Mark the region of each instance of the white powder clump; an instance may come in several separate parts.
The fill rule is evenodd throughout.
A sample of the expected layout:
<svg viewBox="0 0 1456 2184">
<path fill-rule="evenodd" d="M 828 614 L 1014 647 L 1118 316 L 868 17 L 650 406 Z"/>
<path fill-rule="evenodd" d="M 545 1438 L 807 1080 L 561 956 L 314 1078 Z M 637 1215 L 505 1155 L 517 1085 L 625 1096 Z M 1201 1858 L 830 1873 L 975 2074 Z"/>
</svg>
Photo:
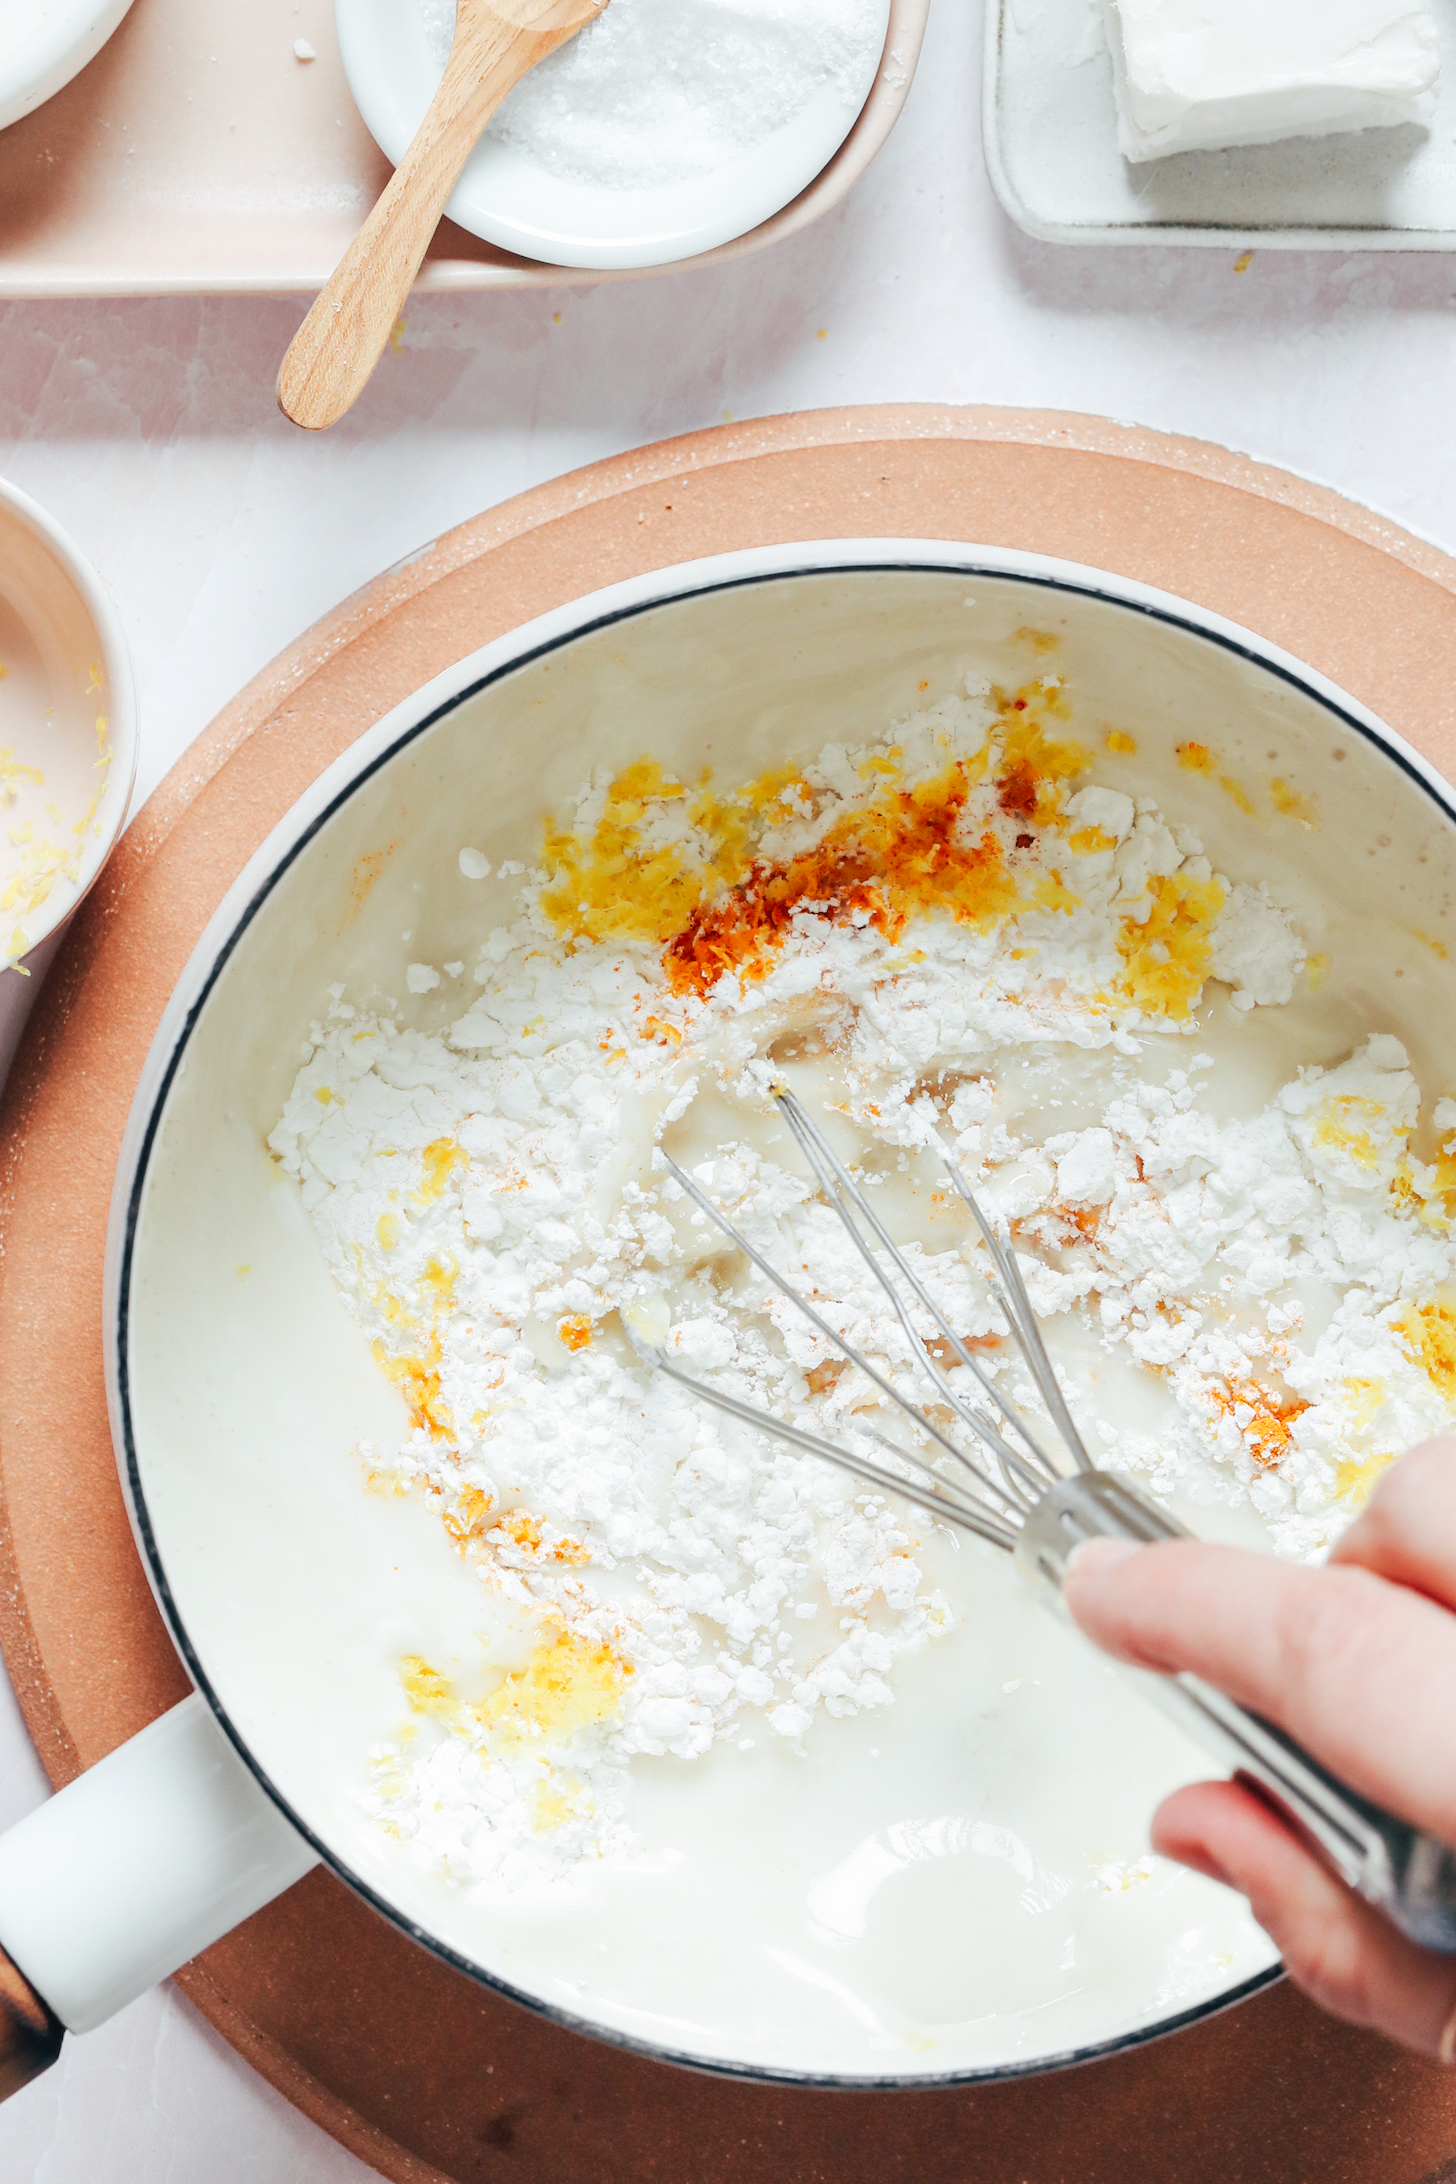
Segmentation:
<svg viewBox="0 0 1456 2184">
<path fill-rule="evenodd" d="M 507 1889 L 630 1846 L 632 1763 L 741 1742 L 745 1713 L 799 1747 L 821 1719 L 892 1704 L 897 1662 L 953 1628 L 954 1612 L 923 1573 L 924 1520 L 725 1416 L 640 1360 L 630 1328 L 699 1381 L 872 1455 L 866 1429 L 906 1431 L 894 1409 L 725 1240 L 654 1159 L 660 1141 L 767 1259 L 891 1380 L 921 1393 L 910 1342 L 883 1291 L 800 1166 L 765 1087 L 781 1069 L 824 1111 L 948 1322 L 1030 1413 L 1039 1409 L 988 1289 L 982 1250 L 926 1147 L 934 1130 L 995 1215 L 1014 1223 L 1022 1268 L 1090 1444 L 1157 1492 L 1254 1505 L 1284 1552 L 1321 1554 L 1391 1454 L 1453 1416 L 1456 1314 L 1438 1302 L 1453 1276 L 1455 1101 L 1436 1108 L 1445 1168 L 1411 1150 L 1421 1097 L 1400 1042 L 1377 1034 L 1334 1069 L 1304 1069 L 1249 1115 L 1236 1070 L 1185 1044 L 1227 1017 L 1227 997 L 1204 999 L 1207 971 L 1272 1009 L 1303 959 L 1294 922 L 1259 890 L 1221 879 L 1188 829 L 1107 786 L 1067 787 L 1092 761 L 1022 712 L 1063 703 L 1051 682 L 1012 703 L 988 692 L 944 701 L 857 750 L 831 743 L 796 773 L 713 796 L 637 770 L 627 792 L 603 768 L 554 830 L 553 870 L 527 876 L 516 919 L 480 940 L 469 1007 L 437 1034 L 331 995 L 270 1146 L 299 1187 L 339 1288 L 405 1400 L 412 1424 L 398 1447 L 366 1453 L 373 1479 L 430 1501 L 488 1593 L 538 1633 L 538 1653 L 473 1705 L 423 1661 L 401 1663 L 402 1734 L 376 1751 L 369 1808 L 422 1859 L 470 1886 Z M 666 927 L 653 887 L 681 888 L 704 874 L 693 915 Z M 777 874 L 774 918 L 763 920 L 763 873 Z M 613 886 L 593 892 L 598 840 Z"/>
<path fill-rule="evenodd" d="M 843 102 L 847 123 L 862 101 L 883 41 L 883 14 L 877 0 L 612 0 L 599 17 L 533 70 L 509 95 L 485 134 L 510 144 L 554 175 L 611 189 L 647 188 L 705 174 L 764 141 L 827 91 Z M 454 0 L 416 0 L 433 53 L 443 69 L 454 31 Z"/>
<path fill-rule="evenodd" d="M 1212 932 L 1212 974 L 1233 987 L 1233 1006 L 1245 1011 L 1259 1005 L 1287 1004 L 1306 959 L 1306 948 L 1288 913 L 1273 902 L 1263 886 L 1236 885 Z"/>
<path fill-rule="evenodd" d="M 1070 1206 L 1104 1205 L 1113 1197 L 1117 1181 L 1116 1151 L 1111 1131 L 1097 1126 L 1082 1132 L 1068 1151 L 1056 1163 L 1056 1181 L 1058 1194 Z"/>
<path fill-rule="evenodd" d="M 1120 843 L 1133 828 L 1136 812 L 1134 800 L 1123 792 L 1101 786 L 1093 786 L 1082 790 L 1068 798 L 1066 808 L 1068 818 L 1077 828 L 1096 828 L 1108 834 L 1115 843 Z"/>
<path fill-rule="evenodd" d="M 1456 1393 L 1456 1311 L 1443 1301 L 1456 1273 L 1448 1184 L 1408 1149 L 1421 1098 L 1400 1041 L 1377 1034 L 1335 1069 L 1306 1068 L 1252 1119 L 1222 1121 L 1197 1107 L 1191 1072 L 1175 1071 L 1163 1086 L 1136 1085 L 1106 1110 L 1120 1178 L 1077 1269 L 1081 1296 L 1096 1301 L 1104 1344 L 1162 1375 L 1171 1400 L 1157 1432 L 1119 1435 L 1120 1458 L 1165 1492 L 1180 1487 L 1196 1500 L 1249 1498 L 1283 1551 L 1309 1557 L 1327 1549 L 1384 1464 L 1416 1441 L 1451 1424 Z M 1028 1239 L 1065 1234 L 1055 1213 L 1026 1224 Z"/>
</svg>

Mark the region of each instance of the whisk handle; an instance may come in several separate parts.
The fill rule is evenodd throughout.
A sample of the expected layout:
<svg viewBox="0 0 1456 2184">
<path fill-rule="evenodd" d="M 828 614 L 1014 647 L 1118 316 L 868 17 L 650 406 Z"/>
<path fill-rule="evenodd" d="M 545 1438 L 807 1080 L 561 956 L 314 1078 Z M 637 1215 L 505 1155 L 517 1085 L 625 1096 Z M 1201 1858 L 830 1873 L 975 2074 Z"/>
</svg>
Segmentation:
<svg viewBox="0 0 1456 2184">
<path fill-rule="evenodd" d="M 1136 1679 L 1148 1697 L 1230 1771 L 1269 1800 L 1319 1847 L 1341 1878 L 1421 1946 L 1456 1956 L 1456 1852 L 1349 1789 L 1284 1732 L 1193 1675 L 1167 1677 L 1139 1673 Z M 1017 1543 L 1016 1560 L 1036 1585 L 1059 1601 L 1068 1558 L 1083 1540 L 1103 1536 L 1149 1542 L 1188 1536 L 1184 1529 L 1111 1474 L 1082 1473 L 1054 1487 L 1028 1517 Z"/>
</svg>

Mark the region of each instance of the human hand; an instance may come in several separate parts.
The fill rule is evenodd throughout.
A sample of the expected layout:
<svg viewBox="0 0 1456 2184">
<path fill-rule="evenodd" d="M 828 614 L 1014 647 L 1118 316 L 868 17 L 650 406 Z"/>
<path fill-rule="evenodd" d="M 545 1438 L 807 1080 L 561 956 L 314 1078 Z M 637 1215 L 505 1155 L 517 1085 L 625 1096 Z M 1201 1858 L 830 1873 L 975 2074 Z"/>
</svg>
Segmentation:
<svg viewBox="0 0 1456 2184">
<path fill-rule="evenodd" d="M 1146 1546 L 1099 1538 L 1073 1556 L 1063 1587 L 1068 1609 L 1091 1638 L 1117 1659 L 1164 1673 L 1191 1671 L 1286 1730 L 1351 1787 L 1448 1844 L 1456 1845 L 1456 1438 L 1425 1442 L 1390 1469 L 1323 1569 L 1290 1565 L 1256 1553 L 1184 1540 Z M 1190 1785 L 1166 1799 L 1152 1820 L 1155 1850 L 1245 1894 L 1296 1983 L 1327 2011 L 1456 2064 L 1456 1960 L 1423 1951 L 1337 1879 L 1263 1801 L 1235 1782 Z"/>
</svg>

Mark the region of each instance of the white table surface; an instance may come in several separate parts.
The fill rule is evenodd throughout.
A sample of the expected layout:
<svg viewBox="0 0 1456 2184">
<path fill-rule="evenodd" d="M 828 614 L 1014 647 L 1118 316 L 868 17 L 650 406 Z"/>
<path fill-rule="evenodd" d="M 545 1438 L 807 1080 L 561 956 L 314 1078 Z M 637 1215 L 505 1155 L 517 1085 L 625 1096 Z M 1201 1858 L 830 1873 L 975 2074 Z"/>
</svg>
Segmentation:
<svg viewBox="0 0 1456 2184">
<path fill-rule="evenodd" d="M 1242 274 L 1223 251 L 1071 250 L 1032 243 L 1010 227 L 989 194 L 979 144 L 981 0 L 936 0 L 923 60 L 898 132 L 847 205 L 785 247 L 714 271 L 642 284 L 415 300 L 400 356 L 389 352 L 355 412 L 329 435 L 302 436 L 274 412 L 273 375 L 302 310 L 298 302 L 245 299 L 0 305 L 0 471 L 46 504 L 110 582 L 135 652 L 142 706 L 141 801 L 235 690 L 323 611 L 426 539 L 523 489 L 595 459 L 721 420 L 848 403 L 915 400 L 1045 406 L 1093 412 L 1221 442 L 1319 479 L 1456 549 L 1456 261 L 1440 256 L 1258 255 Z M 0 2111 L 0 2178 L 54 2184 L 361 2184 L 371 2172 L 295 2113 L 168 1988 L 65 2051 L 60 2065 Z M 28 1811 L 47 1789 L 7 1685 L 0 1688 L 0 1826 Z"/>
</svg>

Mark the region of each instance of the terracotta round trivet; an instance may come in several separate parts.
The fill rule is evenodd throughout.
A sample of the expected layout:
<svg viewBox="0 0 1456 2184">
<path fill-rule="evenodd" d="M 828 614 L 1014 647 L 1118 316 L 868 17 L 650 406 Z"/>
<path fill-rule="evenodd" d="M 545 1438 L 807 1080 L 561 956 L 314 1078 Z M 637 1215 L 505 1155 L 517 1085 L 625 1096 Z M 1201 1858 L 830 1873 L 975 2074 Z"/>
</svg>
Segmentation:
<svg viewBox="0 0 1456 2184">
<path fill-rule="evenodd" d="M 111 1179 L 130 1098 L 163 1004 L 205 922 L 248 855 L 319 771 L 384 712 L 457 658 L 551 607 L 638 572 L 736 547 L 830 536 L 929 536 L 1040 550 L 1181 592 L 1279 642 L 1363 698 L 1450 775 L 1456 764 L 1456 562 L 1325 490 L 1215 448 L 1073 415 L 919 407 L 825 412 L 715 430 L 618 458 L 545 486 L 463 526 L 356 595 L 288 650 L 228 707 L 152 797 L 76 919 L 38 1006 L 0 1114 L 5 1179 L 0 1197 L 0 1639 L 41 1757 L 58 1785 L 145 1724 L 187 1689 L 133 1549 L 114 1467 L 102 1389 L 101 1266 Z M 1283 1986 L 1171 2040 L 1077 2071 L 1000 2086 L 887 2094 L 809 2092 L 735 2083 L 656 2064 L 558 2029 L 445 1968 L 318 1871 L 179 1976 L 196 2007 L 288 2098 L 397 2184 L 1039 2184 L 1418 2184 L 1456 2154 L 1456 2078 L 1321 2018 Z"/>
</svg>

